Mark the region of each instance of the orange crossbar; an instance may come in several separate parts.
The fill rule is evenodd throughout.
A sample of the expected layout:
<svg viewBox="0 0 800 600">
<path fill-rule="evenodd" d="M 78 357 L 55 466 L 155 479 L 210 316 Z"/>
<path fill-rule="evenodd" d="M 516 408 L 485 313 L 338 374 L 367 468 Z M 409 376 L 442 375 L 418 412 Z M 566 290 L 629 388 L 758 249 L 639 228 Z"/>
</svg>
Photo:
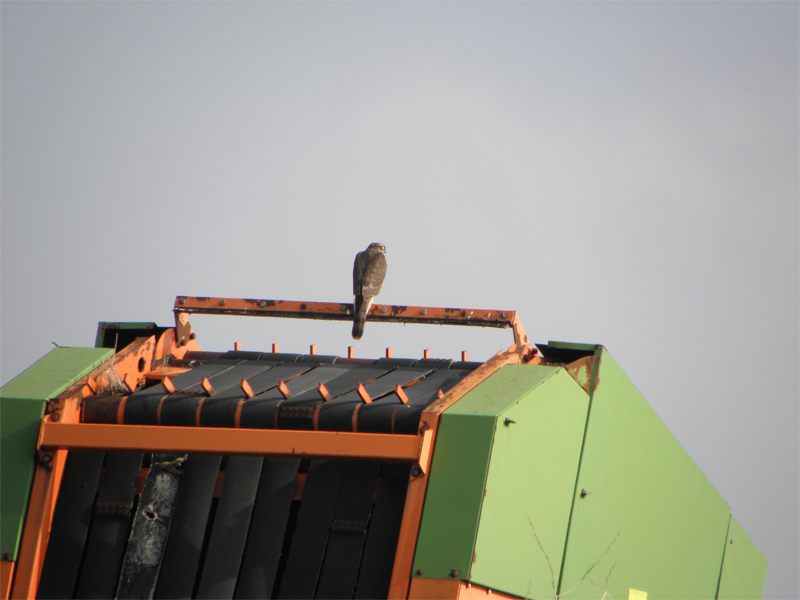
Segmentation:
<svg viewBox="0 0 800 600">
<path fill-rule="evenodd" d="M 280 300 L 177 296 L 173 310 L 177 313 L 186 313 L 255 316 L 336 320 L 353 320 L 353 307 L 352 303 L 308 302 Z M 517 312 L 508 310 L 449 308 L 373 304 L 369 314 L 369 320 L 405 323 L 429 323 L 489 327 L 512 328 Z"/>
<path fill-rule="evenodd" d="M 65 448 L 72 450 L 121 451 L 229 455 L 263 455 L 311 458 L 331 457 L 388 461 L 419 462 L 421 456 L 430 452 L 430 436 L 345 432 L 249 429 L 198 427 L 180 427 L 79 423 L 79 424 L 52 422 L 45 420 L 42 425 L 39 443 L 40 449 Z"/>
</svg>

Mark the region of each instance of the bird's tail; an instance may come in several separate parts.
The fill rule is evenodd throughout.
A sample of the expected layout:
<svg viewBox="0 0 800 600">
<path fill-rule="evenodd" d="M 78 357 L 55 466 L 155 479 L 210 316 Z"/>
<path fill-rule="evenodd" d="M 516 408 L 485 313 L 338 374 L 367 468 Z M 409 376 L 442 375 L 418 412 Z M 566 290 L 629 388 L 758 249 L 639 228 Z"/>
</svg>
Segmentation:
<svg viewBox="0 0 800 600">
<path fill-rule="evenodd" d="M 365 300 L 364 296 L 359 294 L 355 296 L 354 305 L 354 319 L 352 331 L 352 335 L 353 339 L 358 340 L 363 336 L 364 328 L 367 314 L 371 301 L 371 297 L 365 306 Z"/>
</svg>

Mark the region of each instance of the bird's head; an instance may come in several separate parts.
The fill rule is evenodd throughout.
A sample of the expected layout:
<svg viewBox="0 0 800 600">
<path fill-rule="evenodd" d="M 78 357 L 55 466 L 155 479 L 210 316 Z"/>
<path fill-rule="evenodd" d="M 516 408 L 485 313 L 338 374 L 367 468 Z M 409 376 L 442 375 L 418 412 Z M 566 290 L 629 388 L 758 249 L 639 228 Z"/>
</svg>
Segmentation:
<svg viewBox="0 0 800 600">
<path fill-rule="evenodd" d="M 371 243 L 368 247 L 368 250 L 379 251 L 385 253 L 386 253 L 386 246 L 380 243 L 374 242 L 375 243 Z"/>
</svg>

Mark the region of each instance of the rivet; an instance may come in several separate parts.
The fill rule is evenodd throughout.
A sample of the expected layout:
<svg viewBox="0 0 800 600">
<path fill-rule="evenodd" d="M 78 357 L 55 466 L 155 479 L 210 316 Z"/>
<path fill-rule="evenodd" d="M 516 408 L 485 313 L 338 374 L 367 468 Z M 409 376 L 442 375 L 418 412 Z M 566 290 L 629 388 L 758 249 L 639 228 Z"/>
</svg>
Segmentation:
<svg viewBox="0 0 800 600">
<path fill-rule="evenodd" d="M 341 304 L 340 306 L 340 310 L 345 311 L 349 310 L 348 309 L 348 306 L 345 304 Z"/>
<path fill-rule="evenodd" d="M 422 569 L 418 569 L 416 572 L 417 577 L 418 576 L 422 576 L 424 572 Z"/>
<path fill-rule="evenodd" d="M 226 305 L 226 301 L 225 299 L 221 299 L 219 303 L 220 306 L 224 306 Z"/>
<path fill-rule="evenodd" d="M 263 308 L 266 307 L 267 304 L 266 301 L 262 300 L 258 302 L 258 306 Z"/>
<path fill-rule="evenodd" d="M 422 475 L 422 472 L 420 468 L 418 467 L 414 467 L 411 472 L 411 473 L 414 477 L 418 477 Z"/>
<path fill-rule="evenodd" d="M 427 313 L 427 309 L 424 308 L 420 311 L 421 315 L 426 315 Z"/>
<path fill-rule="evenodd" d="M 387 308 L 384 306 L 385 307 L 381 307 L 380 311 L 381 313 L 385 313 L 387 312 Z"/>
<path fill-rule="evenodd" d="M 507 314 L 506 312 L 502 312 L 501 315 L 502 318 L 507 318 Z"/>
<path fill-rule="evenodd" d="M 49 464 L 52 460 L 52 456 L 48 454 L 42 455 L 41 462 L 45 464 Z"/>
<path fill-rule="evenodd" d="M 180 305 L 184 305 L 186 300 L 184 300 L 186 299 L 182 297 L 178 299 L 178 304 Z"/>
</svg>

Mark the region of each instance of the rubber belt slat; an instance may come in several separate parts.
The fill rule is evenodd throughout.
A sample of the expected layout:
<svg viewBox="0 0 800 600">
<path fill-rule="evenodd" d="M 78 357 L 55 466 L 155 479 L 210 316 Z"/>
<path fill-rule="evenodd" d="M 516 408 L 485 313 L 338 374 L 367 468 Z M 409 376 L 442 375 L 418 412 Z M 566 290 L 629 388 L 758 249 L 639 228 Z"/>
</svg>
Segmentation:
<svg viewBox="0 0 800 600">
<path fill-rule="evenodd" d="M 235 594 L 235 598 L 271 598 L 273 592 L 291 507 L 300 460 L 291 458 L 264 458 L 256 500 L 238 582 Z"/>
<path fill-rule="evenodd" d="M 178 494 L 155 595 L 154 598 L 191 598 L 195 585 L 205 536 L 221 462 L 221 456 L 207 455 L 190 455 L 184 463 L 184 471 L 179 484 Z"/>
<path fill-rule="evenodd" d="M 286 564 L 279 587 L 278 598 L 312 598 L 315 591 L 339 490 L 343 461 L 329 460 L 313 460 L 310 464 L 303 495 Z"/>
<path fill-rule="evenodd" d="M 111 598 L 115 596 L 123 556 L 129 531 L 130 517 L 143 457 L 142 453 L 110 453 L 106 455 L 105 467 L 100 483 L 87 545 L 86 554 L 81 568 L 76 597 L 81 598 Z"/>
<path fill-rule="evenodd" d="M 216 512 L 196 598 L 232 598 L 234 593 L 248 531 L 250 526 L 250 520 L 263 461 L 262 457 L 230 456 L 227 461 L 224 480 Z"/>
<path fill-rule="evenodd" d="M 322 598 L 352 598 L 354 592 L 365 543 L 367 525 L 376 491 L 381 464 L 376 462 L 362 461 L 349 461 L 344 464 L 341 484 L 334 514 L 331 532 L 329 536 L 315 597 Z"/>
<path fill-rule="evenodd" d="M 67 457 L 54 514 L 47 550 L 37 592 L 37 598 L 73 598 L 93 510 L 95 497 L 105 455 L 104 452 L 70 451 Z"/>
</svg>

